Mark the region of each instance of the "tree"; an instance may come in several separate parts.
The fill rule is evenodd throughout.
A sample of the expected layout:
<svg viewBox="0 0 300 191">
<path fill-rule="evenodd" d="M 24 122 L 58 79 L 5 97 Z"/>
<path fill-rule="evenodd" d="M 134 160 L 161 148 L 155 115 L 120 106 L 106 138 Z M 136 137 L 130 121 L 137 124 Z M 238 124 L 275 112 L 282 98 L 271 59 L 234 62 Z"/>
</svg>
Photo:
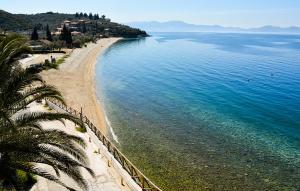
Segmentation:
<svg viewBox="0 0 300 191">
<path fill-rule="evenodd" d="M 81 12 L 79 15 L 80 19 L 81 18 L 83 17 L 83 13 Z"/>
<path fill-rule="evenodd" d="M 35 26 L 31 35 L 31 40 L 38 40 L 39 38 L 37 30 L 37 27 Z"/>
<path fill-rule="evenodd" d="M 48 23 L 46 27 L 46 32 L 47 40 L 52 41 L 53 41 L 51 32 L 49 28 L 49 27 Z"/>
<path fill-rule="evenodd" d="M 101 16 L 102 20 L 105 20 L 106 16 L 104 15 Z"/>
<path fill-rule="evenodd" d="M 59 49 L 57 50 L 61 51 L 62 45 L 61 41 L 59 40 L 57 40 L 53 42 L 53 49 Z"/>
<path fill-rule="evenodd" d="M 66 41 L 68 33 L 68 30 L 65 24 L 64 23 L 63 28 L 60 35 L 59 39 L 63 41 Z"/>
<path fill-rule="evenodd" d="M 71 46 L 72 44 L 72 35 L 70 30 L 64 25 L 60 35 L 60 40 L 65 41 L 68 46 Z"/>
<path fill-rule="evenodd" d="M 29 177 L 31 174 L 43 177 L 47 179 L 55 182 L 71 190 L 73 189 L 58 179 L 62 172 L 74 180 L 81 188 L 86 189 L 87 185 L 79 169 L 84 168 L 93 176 L 92 170 L 87 167 L 87 160 L 83 149 L 85 144 L 81 138 L 71 135 L 59 130 L 45 129 L 41 126 L 41 122 L 67 119 L 83 127 L 82 121 L 76 117 L 66 113 L 57 113 L 46 111 L 45 112 L 31 111 L 27 109 L 32 102 L 46 98 L 50 98 L 64 104 L 62 96 L 55 88 L 46 84 L 38 73 L 29 69 L 23 69 L 17 61 L 20 55 L 31 52 L 26 45 L 26 38 L 16 35 L 0 36 L 0 178 L 1 186 L 7 186 L 10 190 L 13 186 L 17 190 L 25 190 L 26 186 L 19 177 L 18 172 L 24 173 Z M 40 164 L 47 165 L 54 169 L 55 175 L 42 168 Z"/>
<path fill-rule="evenodd" d="M 41 23 L 39 23 L 35 25 L 38 31 L 39 30 L 44 30 L 43 26 L 44 27 L 45 26 Z"/>
<path fill-rule="evenodd" d="M 98 30 L 98 22 L 96 20 L 95 24 L 95 28 L 94 30 L 97 34 Z"/>
<path fill-rule="evenodd" d="M 89 13 L 89 16 L 88 16 L 91 21 L 93 18 L 93 14 L 91 13 Z"/>
<path fill-rule="evenodd" d="M 72 41 L 73 43 L 71 31 L 69 30 L 68 30 L 66 38 L 66 40 L 65 40 L 67 45 L 70 47 L 72 46 Z"/>
<path fill-rule="evenodd" d="M 82 27 L 82 33 L 86 33 L 87 31 L 86 24 L 84 23 Z"/>
<path fill-rule="evenodd" d="M 75 17 L 78 18 L 79 18 L 79 14 L 80 13 L 76 12 Z"/>
<path fill-rule="evenodd" d="M 87 13 L 84 13 L 83 15 L 86 19 L 88 17 Z"/>
<path fill-rule="evenodd" d="M 94 14 L 93 20 L 94 19 L 95 20 L 99 20 L 99 15 L 98 14 Z"/>
</svg>

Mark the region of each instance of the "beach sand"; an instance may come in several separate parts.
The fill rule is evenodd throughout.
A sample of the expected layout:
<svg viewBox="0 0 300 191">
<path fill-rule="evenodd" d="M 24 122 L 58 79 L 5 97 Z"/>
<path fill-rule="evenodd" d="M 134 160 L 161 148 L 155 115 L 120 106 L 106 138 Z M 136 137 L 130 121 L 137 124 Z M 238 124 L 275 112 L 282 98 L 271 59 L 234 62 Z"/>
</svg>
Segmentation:
<svg viewBox="0 0 300 191">
<path fill-rule="evenodd" d="M 83 114 L 87 116 L 94 124 L 98 128 L 105 134 L 107 134 L 106 123 L 104 111 L 102 107 L 98 101 L 95 88 L 95 82 L 94 77 L 95 71 L 95 67 L 97 60 L 98 55 L 102 53 L 107 48 L 114 43 L 121 39 L 119 38 L 107 38 L 99 40 L 96 44 L 92 43 L 88 44 L 85 48 L 76 49 L 71 53 L 69 58 L 67 58 L 65 62 L 59 66 L 59 70 L 53 70 L 44 71 L 41 73 L 44 80 L 49 84 L 56 86 L 63 96 L 68 106 L 72 107 L 80 111 L 81 106 L 83 110 Z"/>
<path fill-rule="evenodd" d="M 57 129 L 62 130 L 68 134 L 78 136 L 82 138 L 86 143 L 85 152 L 87 157 L 89 161 L 89 167 L 94 171 L 95 175 L 93 178 L 86 170 L 80 170 L 87 183 L 89 191 L 95 190 L 116 191 L 129 191 L 130 189 L 126 186 L 122 186 L 121 183 L 120 175 L 115 172 L 115 169 L 108 166 L 107 163 L 107 158 L 105 158 L 102 152 L 94 152 L 99 151 L 99 147 L 92 141 L 89 141 L 90 137 L 88 133 L 79 133 L 75 128 L 74 123 L 66 120 L 64 120 L 64 124 L 58 121 L 49 121 L 41 123 L 44 129 Z M 68 191 L 67 189 L 54 182 L 41 177 L 37 175 L 37 183 L 29 191 Z M 60 181 L 69 186 L 77 190 L 83 190 L 77 185 L 75 181 L 63 173 L 62 172 L 60 178 L 59 176 Z M 43 112 L 47 111 L 43 104 L 31 103 L 29 110 L 32 112 Z M 55 172 L 52 167 L 44 164 L 37 164 L 37 166 L 46 170 L 53 175 L 55 175 Z"/>
</svg>

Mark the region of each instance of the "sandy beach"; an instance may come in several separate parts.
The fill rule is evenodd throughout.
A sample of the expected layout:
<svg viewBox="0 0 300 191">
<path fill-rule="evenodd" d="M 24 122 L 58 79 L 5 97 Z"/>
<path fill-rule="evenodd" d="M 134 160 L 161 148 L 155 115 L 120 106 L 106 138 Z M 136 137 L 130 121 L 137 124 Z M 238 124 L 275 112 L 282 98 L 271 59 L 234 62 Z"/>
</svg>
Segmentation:
<svg viewBox="0 0 300 191">
<path fill-rule="evenodd" d="M 96 44 L 92 43 L 88 44 L 86 48 L 75 49 L 66 60 L 63 64 L 60 65 L 58 70 L 54 70 L 54 69 L 42 72 L 42 76 L 47 83 L 55 86 L 59 89 L 64 97 L 67 104 L 72 107 L 78 110 L 82 107 L 84 115 L 86 115 L 103 133 L 107 133 L 106 126 L 105 115 L 96 95 L 94 75 L 97 58 L 103 51 L 114 43 L 121 39 L 119 38 L 108 38 L 99 40 Z"/>
</svg>

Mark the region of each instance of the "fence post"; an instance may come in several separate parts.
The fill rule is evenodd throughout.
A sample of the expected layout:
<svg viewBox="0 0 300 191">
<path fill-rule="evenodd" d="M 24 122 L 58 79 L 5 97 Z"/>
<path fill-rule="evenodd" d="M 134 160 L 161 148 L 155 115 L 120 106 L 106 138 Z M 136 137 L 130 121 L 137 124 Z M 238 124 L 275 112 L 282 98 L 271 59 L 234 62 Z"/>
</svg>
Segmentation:
<svg viewBox="0 0 300 191">
<path fill-rule="evenodd" d="M 145 187 L 145 180 L 144 176 L 141 177 L 142 181 L 142 190 L 146 190 L 144 189 Z"/>
<path fill-rule="evenodd" d="M 83 126 L 84 121 L 83 123 L 82 112 L 82 108 L 81 106 L 80 115 L 80 119 Z M 75 109 L 75 111 L 76 111 L 76 110 Z"/>
</svg>

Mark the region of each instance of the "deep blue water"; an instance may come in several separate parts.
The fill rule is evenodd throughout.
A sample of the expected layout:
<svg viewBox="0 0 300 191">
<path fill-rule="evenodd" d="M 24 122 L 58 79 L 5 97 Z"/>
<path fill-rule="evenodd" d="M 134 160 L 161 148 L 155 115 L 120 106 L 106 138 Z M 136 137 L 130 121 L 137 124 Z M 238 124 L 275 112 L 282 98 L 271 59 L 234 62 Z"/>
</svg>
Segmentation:
<svg viewBox="0 0 300 191">
<path fill-rule="evenodd" d="M 102 100 L 111 126 L 117 137 L 119 147 L 144 173 L 165 190 L 300 190 L 300 36 L 294 35 L 250 34 L 182 33 L 155 33 L 152 37 L 136 40 L 123 40 L 110 47 L 99 60 L 96 73 L 98 96 Z"/>
</svg>

